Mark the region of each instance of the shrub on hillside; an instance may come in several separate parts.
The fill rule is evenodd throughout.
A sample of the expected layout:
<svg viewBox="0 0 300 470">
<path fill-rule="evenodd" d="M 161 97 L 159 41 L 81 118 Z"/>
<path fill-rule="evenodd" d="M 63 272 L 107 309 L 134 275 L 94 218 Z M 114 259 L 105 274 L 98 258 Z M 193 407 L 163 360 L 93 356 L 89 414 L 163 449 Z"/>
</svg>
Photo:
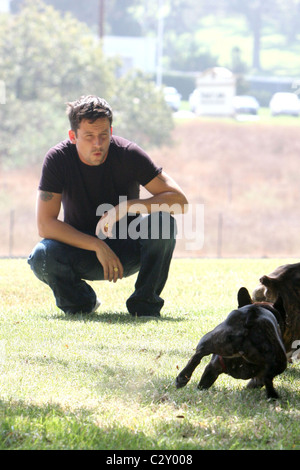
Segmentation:
<svg viewBox="0 0 300 470">
<path fill-rule="evenodd" d="M 120 79 L 116 78 L 117 67 L 119 63 L 117 59 L 109 59 L 104 56 L 100 43 L 85 24 L 81 23 L 69 14 L 64 15 L 39 0 L 26 0 L 18 14 L 0 14 L 0 67 L 2 71 L 1 80 L 5 83 L 6 93 L 6 103 L 0 106 L 0 115 L 1 125 L 0 136 L 2 144 L 0 165 L 18 166 L 39 161 L 48 148 L 67 136 L 68 124 L 64 111 L 65 103 L 77 99 L 80 95 L 94 94 L 101 96 L 112 102 L 117 119 L 119 129 L 129 138 L 134 138 L 142 145 L 159 145 L 169 140 L 172 123 L 171 114 L 165 104 L 162 94 L 140 74 Z"/>
</svg>

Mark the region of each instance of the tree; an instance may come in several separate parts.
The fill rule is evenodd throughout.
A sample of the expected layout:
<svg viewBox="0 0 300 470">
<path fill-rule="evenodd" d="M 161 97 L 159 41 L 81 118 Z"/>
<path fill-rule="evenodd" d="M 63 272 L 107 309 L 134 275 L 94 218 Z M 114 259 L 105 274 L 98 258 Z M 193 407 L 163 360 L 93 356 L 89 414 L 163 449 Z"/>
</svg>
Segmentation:
<svg viewBox="0 0 300 470">
<path fill-rule="evenodd" d="M 114 81 L 116 62 L 104 58 L 100 45 L 85 24 L 79 22 L 69 14 L 63 16 L 52 7 L 45 4 L 38 0 L 27 0 L 19 13 L 15 15 L 10 15 L 1 30 L 0 41 L 1 56 L 0 63 L 4 72 L 4 78 L 8 87 L 8 92 L 12 92 L 17 99 L 26 100 L 44 99 L 56 94 L 66 100 L 70 99 L 75 95 L 88 93 L 107 94 Z"/>
<path fill-rule="evenodd" d="M 161 0 L 163 5 L 165 18 L 164 51 L 165 63 L 174 64 L 176 60 L 175 52 L 178 48 L 178 44 L 186 37 L 197 38 L 197 32 L 201 27 L 201 19 L 208 15 L 222 16 L 226 15 L 231 17 L 244 16 L 253 39 L 252 68 L 258 70 L 262 69 L 261 60 L 261 40 L 265 27 L 269 26 L 286 36 L 288 45 L 294 42 L 300 27 L 300 0 L 217 0 L 213 2 L 209 0 Z M 144 34 L 156 34 L 159 0 L 132 0 L 133 4 L 130 10 L 139 23 Z M 192 64 L 200 52 L 195 47 L 195 39 L 192 47 L 190 47 L 189 54 L 185 53 L 185 62 Z M 188 41 L 185 48 L 189 49 Z"/>
<path fill-rule="evenodd" d="M 104 18 L 100 19 L 100 4 L 101 0 L 88 0 L 86 3 L 81 0 L 44 0 L 45 4 L 53 6 L 58 11 L 64 13 L 70 12 L 78 21 L 85 22 L 97 35 L 100 21 L 103 21 L 105 33 L 110 35 L 133 36 L 137 36 L 141 35 L 140 27 L 134 16 L 130 14 L 129 10 L 135 0 L 103 0 L 104 12 Z M 23 0 L 11 0 L 11 8 L 13 12 L 18 12 L 22 6 Z"/>
<path fill-rule="evenodd" d="M 204 48 L 202 44 L 197 39 L 194 34 L 190 33 L 182 34 L 179 37 L 175 38 L 176 34 L 174 33 L 169 35 L 166 46 L 165 46 L 168 51 L 170 59 L 169 65 L 172 70 L 188 72 L 189 71 L 193 72 L 207 69 L 218 65 L 218 57 L 211 54 L 208 48 Z"/>
<path fill-rule="evenodd" d="M 278 20 L 281 33 L 286 37 L 287 44 L 291 44 L 296 41 L 300 26 L 300 0 L 285 0 L 280 3 L 280 11 L 278 12 L 277 19 Z"/>
<path fill-rule="evenodd" d="M 82 0 L 44 0 L 44 3 L 53 7 L 57 11 L 64 14 L 68 12 L 72 14 L 75 18 L 81 22 L 85 22 L 89 27 L 93 27 L 97 22 L 97 16 L 99 0 L 90 0 L 84 3 L 84 8 Z M 10 4 L 11 6 L 11 11 L 18 14 L 23 7 L 24 0 L 11 0 Z"/>
<path fill-rule="evenodd" d="M 247 1 L 233 0 L 226 0 L 227 11 L 233 14 L 241 14 L 245 16 L 253 36 L 252 67 L 257 70 L 261 69 L 260 53 L 261 47 L 261 39 L 263 28 L 267 23 L 277 24 L 277 28 L 286 34 L 290 40 L 294 39 L 299 26 L 300 6 L 300 0 L 251 0 Z M 290 26 L 286 28 L 287 22 Z"/>
<path fill-rule="evenodd" d="M 139 129 L 140 145 L 159 145 L 169 138 L 172 120 L 171 113 L 167 113 L 163 97 L 158 95 L 153 83 L 143 85 L 144 77 L 138 75 L 132 83 L 127 83 L 125 78 L 117 79 L 116 74 L 118 62 L 114 59 L 107 59 L 103 54 L 100 42 L 85 24 L 81 23 L 69 14 L 62 14 L 40 0 L 26 0 L 18 14 L 0 15 L 0 68 L 3 72 L 1 78 L 6 84 L 6 104 L 0 106 L 0 114 L 1 164 L 5 162 L 11 166 L 35 163 L 41 159 L 48 148 L 67 136 L 67 124 L 64 112 L 65 103 L 82 95 L 93 94 L 105 97 L 109 101 L 113 101 L 115 114 L 124 116 L 119 128 L 129 135 L 133 135 L 132 128 Z M 151 103 L 155 103 L 156 116 L 148 116 Z M 133 102 L 135 112 L 125 116 L 124 110 L 131 111 L 130 106 Z M 140 98 L 136 106 L 135 97 Z M 144 90 L 144 97 L 139 91 Z"/>
<path fill-rule="evenodd" d="M 165 143 L 169 143 L 171 132 L 173 128 L 173 121 L 171 117 L 171 111 L 164 99 L 161 89 L 155 87 L 155 83 L 140 72 L 131 71 L 125 76 L 119 79 L 115 94 L 110 101 L 113 107 L 116 111 L 114 114 L 114 126 L 115 132 L 140 145 L 144 145 L 149 148 L 153 146 L 160 146 Z"/>
</svg>

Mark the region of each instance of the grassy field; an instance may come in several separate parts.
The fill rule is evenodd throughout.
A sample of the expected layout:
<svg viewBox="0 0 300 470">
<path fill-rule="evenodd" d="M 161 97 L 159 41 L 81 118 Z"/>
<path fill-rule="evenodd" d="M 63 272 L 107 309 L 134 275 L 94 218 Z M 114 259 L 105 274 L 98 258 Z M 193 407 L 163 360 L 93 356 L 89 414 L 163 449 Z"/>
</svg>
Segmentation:
<svg viewBox="0 0 300 470">
<path fill-rule="evenodd" d="M 164 291 L 165 305 L 161 320 L 132 319 L 126 312 L 125 301 L 132 291 L 135 277 L 128 278 L 115 285 L 108 283 L 92 283 L 103 303 L 97 313 L 87 317 L 80 315 L 67 317 L 56 308 L 50 290 L 36 279 L 24 259 L 1 259 L 0 264 L 1 325 L 0 350 L 1 388 L 0 399 L 0 449 L 89 449 L 114 450 L 287 449 L 300 449 L 299 425 L 300 377 L 299 364 L 293 364 L 280 376 L 275 379 L 275 385 L 282 398 L 276 402 L 266 401 L 265 390 L 245 390 L 246 382 L 222 375 L 209 391 L 199 391 L 196 387 L 208 358 L 202 361 L 186 388 L 176 391 L 174 379 L 190 357 L 201 336 L 221 321 L 235 306 L 238 287 L 245 285 L 252 291 L 261 275 L 267 273 L 289 260 L 268 259 L 258 260 L 173 259 L 169 279 Z"/>
<path fill-rule="evenodd" d="M 251 34 L 247 25 L 246 19 L 241 16 L 233 17 L 206 16 L 202 20 L 201 28 L 197 33 L 197 39 L 202 46 L 203 50 L 209 50 L 212 55 L 218 57 L 218 63 L 222 65 L 231 68 L 232 60 L 232 52 L 233 48 L 238 47 L 241 53 L 241 58 L 251 70 L 252 62 L 253 39 Z M 279 76 L 295 76 L 300 65 L 300 53 L 299 39 L 292 44 L 288 44 L 284 36 L 275 31 L 271 24 L 265 23 L 262 31 L 261 44 L 261 61 L 262 71 Z"/>
<path fill-rule="evenodd" d="M 185 123 L 189 121 L 199 121 L 199 123 L 205 121 L 217 123 L 227 123 L 238 126 L 246 125 L 249 126 L 265 125 L 280 126 L 295 126 L 299 127 L 300 122 L 300 118 L 295 116 L 287 115 L 272 116 L 269 107 L 261 107 L 258 111 L 257 115 L 241 114 L 235 119 L 230 117 L 204 116 L 197 116 L 190 112 L 190 105 L 188 101 L 182 99 L 180 106 L 179 113 L 174 113 L 174 119 L 176 124 Z"/>
</svg>

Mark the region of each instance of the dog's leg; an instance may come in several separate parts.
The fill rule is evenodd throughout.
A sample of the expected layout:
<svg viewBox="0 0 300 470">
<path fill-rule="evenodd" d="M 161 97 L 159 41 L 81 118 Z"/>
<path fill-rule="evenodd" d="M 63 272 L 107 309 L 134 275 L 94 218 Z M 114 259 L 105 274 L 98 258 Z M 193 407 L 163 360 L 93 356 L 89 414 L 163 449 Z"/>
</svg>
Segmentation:
<svg viewBox="0 0 300 470">
<path fill-rule="evenodd" d="M 266 377 L 264 381 L 264 382 L 266 389 L 267 398 L 271 399 L 275 399 L 279 398 L 279 396 L 275 389 L 273 385 L 273 379 L 271 378 Z"/>
<path fill-rule="evenodd" d="M 252 378 L 247 385 L 247 388 L 260 388 L 264 386 L 266 387 L 266 392 L 267 398 L 274 399 L 280 398 L 274 387 L 273 383 L 273 379 L 275 375 L 277 375 L 268 364 L 259 376 Z"/>
<path fill-rule="evenodd" d="M 176 388 L 181 388 L 185 386 L 189 381 L 195 369 L 199 364 L 200 363 L 203 356 L 200 352 L 197 351 L 191 358 L 188 362 L 186 366 L 179 374 L 176 378 L 175 385 L 176 383 Z"/>
<path fill-rule="evenodd" d="M 218 355 L 213 355 L 212 359 L 206 367 L 204 371 L 198 386 L 199 389 L 207 389 L 211 387 L 212 385 L 217 379 L 220 374 L 224 372 L 224 370 L 221 363 Z"/>
<path fill-rule="evenodd" d="M 271 362 L 271 358 L 268 359 L 270 359 L 266 364 L 266 366 L 264 372 L 263 378 L 266 389 L 267 398 L 274 399 L 280 398 L 279 397 L 279 396 L 275 389 L 273 385 L 273 380 L 275 376 L 282 372 L 282 368 L 283 368 L 284 371 L 286 367 L 281 367 L 277 363 L 273 363 Z M 286 357 L 285 359 L 285 365 L 286 363 Z"/>
<path fill-rule="evenodd" d="M 191 377 L 195 369 L 199 364 L 204 356 L 212 354 L 214 352 L 212 349 L 212 344 L 213 332 L 210 332 L 203 336 L 203 337 L 198 344 L 195 353 L 188 362 L 184 369 L 180 373 L 177 377 L 175 383 L 177 388 L 182 388 L 187 384 Z"/>
</svg>

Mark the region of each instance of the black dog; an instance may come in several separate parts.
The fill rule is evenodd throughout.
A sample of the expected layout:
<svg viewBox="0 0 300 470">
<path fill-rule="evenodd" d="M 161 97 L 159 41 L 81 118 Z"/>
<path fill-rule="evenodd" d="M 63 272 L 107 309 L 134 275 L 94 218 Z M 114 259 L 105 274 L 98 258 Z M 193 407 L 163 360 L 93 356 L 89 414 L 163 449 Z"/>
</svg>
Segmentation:
<svg viewBox="0 0 300 470">
<path fill-rule="evenodd" d="M 238 293 L 238 308 L 230 313 L 225 321 L 203 337 L 198 344 L 196 352 L 191 358 L 184 369 L 180 372 L 176 379 L 176 387 L 180 388 L 186 385 L 203 357 L 212 354 L 212 359 L 205 369 L 198 386 L 201 389 L 208 389 L 216 380 L 221 373 L 225 373 L 237 379 L 253 379 L 248 383 L 249 388 L 261 387 L 265 385 L 268 398 L 279 398 L 273 386 L 273 378 L 283 372 L 287 366 L 286 352 L 282 340 L 282 328 L 284 328 L 284 314 L 283 305 L 280 298 L 274 304 L 264 303 L 253 303 L 246 288 L 241 288 Z"/>
</svg>

